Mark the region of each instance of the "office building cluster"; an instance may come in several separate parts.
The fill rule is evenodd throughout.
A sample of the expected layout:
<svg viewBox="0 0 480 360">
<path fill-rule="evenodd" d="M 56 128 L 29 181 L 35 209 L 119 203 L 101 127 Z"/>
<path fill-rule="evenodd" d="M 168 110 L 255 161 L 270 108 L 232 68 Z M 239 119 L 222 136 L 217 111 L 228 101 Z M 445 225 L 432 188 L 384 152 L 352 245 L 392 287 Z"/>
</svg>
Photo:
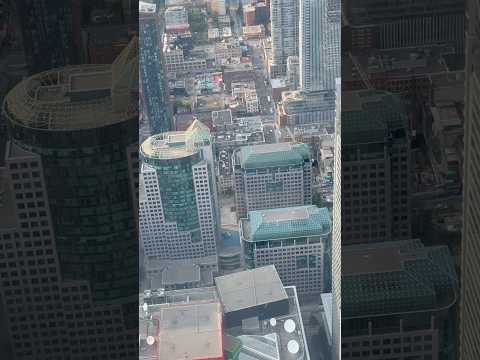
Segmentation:
<svg viewBox="0 0 480 360">
<path fill-rule="evenodd" d="M 142 316 L 147 323 L 147 334 L 140 344 L 146 355 L 156 351 L 182 354 L 185 358 L 234 359 L 249 356 L 258 359 L 310 358 L 306 343 L 318 328 L 324 338 L 320 352 L 329 355 L 332 337 L 331 295 L 332 233 L 331 201 L 333 168 L 333 129 L 335 114 L 335 77 L 340 76 L 325 66 L 317 70 L 318 61 L 324 61 L 333 54 L 332 46 L 322 49 L 322 59 L 313 53 L 318 36 L 331 27 L 327 4 L 301 3 L 313 13 L 304 17 L 304 25 L 298 23 L 299 3 L 286 1 L 271 1 L 269 17 L 262 13 L 265 3 L 247 3 L 226 13 L 220 1 L 208 1 L 205 7 L 173 3 L 155 11 L 158 24 L 155 37 L 164 41 L 155 50 L 169 91 L 164 101 L 171 106 L 172 118 L 166 131 L 153 132 L 140 144 L 139 217 L 140 246 L 142 255 L 141 296 L 147 304 Z M 277 126 L 277 105 L 291 88 L 295 92 L 307 65 L 318 83 L 298 93 L 305 97 L 303 103 L 293 95 L 291 101 L 284 101 L 288 126 Z M 309 317 L 308 334 L 288 339 L 287 334 L 300 334 L 293 326 L 303 321 L 296 296 L 309 298 L 311 309 L 322 303 L 326 311 L 312 313 Z M 207 350 L 195 324 L 209 317 L 210 345 Z M 311 125 L 318 130 L 312 135 L 287 137 L 286 131 L 293 135 L 297 124 Z M 275 54 L 272 61 L 264 56 L 266 45 L 270 41 Z M 299 42 L 307 41 L 308 55 L 299 57 Z M 197 339 L 187 346 L 181 342 L 181 335 Z M 175 319 L 185 321 L 185 327 L 174 326 Z M 293 304 L 296 318 L 287 318 Z M 161 299 L 162 304 L 150 304 L 151 298 Z M 271 39 L 266 30 L 271 17 Z M 269 283 L 271 275 L 276 278 L 274 288 Z M 300 35 L 300 28 L 305 34 L 304 40 Z"/>
<path fill-rule="evenodd" d="M 480 317 L 479 237 L 480 229 L 480 124 L 480 6 L 478 0 L 399 0 L 384 2 L 369 0 L 104 0 L 21 0 L 14 2 L 0 1 L 0 116 L 0 335 L 0 359 L 121 359 L 132 358 L 164 360 L 480 360 L 478 321 Z"/>
</svg>

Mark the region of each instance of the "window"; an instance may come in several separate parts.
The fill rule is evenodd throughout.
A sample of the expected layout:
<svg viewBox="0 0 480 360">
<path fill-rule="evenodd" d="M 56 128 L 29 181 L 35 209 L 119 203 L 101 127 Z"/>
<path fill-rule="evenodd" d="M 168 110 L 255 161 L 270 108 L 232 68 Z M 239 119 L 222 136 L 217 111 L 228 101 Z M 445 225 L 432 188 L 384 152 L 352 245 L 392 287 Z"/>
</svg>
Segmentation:
<svg viewBox="0 0 480 360">
<path fill-rule="evenodd" d="M 307 257 L 306 255 L 296 256 L 296 268 L 299 269 L 303 269 L 308 267 L 307 262 Z"/>
</svg>

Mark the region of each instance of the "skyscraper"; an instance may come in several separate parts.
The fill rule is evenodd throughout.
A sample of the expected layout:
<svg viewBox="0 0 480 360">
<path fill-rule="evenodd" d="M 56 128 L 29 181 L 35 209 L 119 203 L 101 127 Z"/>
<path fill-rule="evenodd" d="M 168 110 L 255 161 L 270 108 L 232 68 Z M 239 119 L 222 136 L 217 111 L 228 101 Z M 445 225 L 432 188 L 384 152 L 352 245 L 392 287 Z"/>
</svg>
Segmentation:
<svg viewBox="0 0 480 360">
<path fill-rule="evenodd" d="M 463 52 L 465 17 L 465 0 L 443 0 L 432 2 L 425 0 L 417 0 L 413 2 L 409 0 L 402 0 L 394 2 L 379 3 L 373 0 L 362 0 L 360 1 L 345 1 L 344 13 L 348 19 L 352 40 L 353 48 L 378 48 L 382 49 L 418 46 L 446 43 L 454 44 L 459 52 Z"/>
<path fill-rule="evenodd" d="M 480 36 L 480 5 L 478 1 L 468 0 L 467 20 L 468 24 L 466 44 L 466 80 L 464 144 L 465 142 L 463 206 L 463 222 L 461 288 L 462 294 L 461 299 L 460 333 L 460 360 L 466 360 L 480 357 L 480 345 L 478 327 L 478 320 L 480 316 L 480 285 L 478 268 L 479 264 L 480 252 L 478 237 L 480 230 L 480 185 L 478 181 L 480 177 L 480 162 L 478 156 L 480 149 Z"/>
<path fill-rule="evenodd" d="M 167 98 L 165 92 L 164 72 L 162 66 L 160 39 L 161 39 L 160 28 L 158 21 L 158 15 L 156 5 L 151 3 L 140 2 L 139 25 L 139 63 L 141 91 L 142 115 L 149 125 L 150 133 L 154 134 L 167 131 L 171 129 L 171 123 L 169 117 Z"/>
<path fill-rule="evenodd" d="M 333 1 L 327 2 L 327 0 L 300 0 L 299 49 L 300 73 L 300 86 L 302 90 L 309 92 L 323 90 L 331 90 L 335 89 L 335 79 L 340 76 L 340 12 L 339 5 L 335 6 Z"/>
<path fill-rule="evenodd" d="M 48 0 L 22 0 L 14 2 L 21 22 L 22 40 L 24 46 L 29 72 L 33 74 L 43 71 L 75 63 L 74 39 L 73 26 L 72 20 L 74 15 L 72 11 L 72 0 L 56 0 L 52 1 Z"/>
<path fill-rule="evenodd" d="M 5 165 L 0 171 L 2 189 L 0 232 L 2 250 L 7 252 L 0 260 L 0 277 L 10 279 L 2 283 L 0 296 L 5 310 L 15 359 L 46 358 L 76 358 L 81 352 L 87 356 L 109 356 L 114 353 L 117 357 L 126 358 L 135 354 L 136 335 L 137 320 L 138 246 L 135 219 L 135 160 L 138 153 L 138 73 L 137 42 L 133 40 L 112 65 L 80 65 L 43 72 L 26 79 L 11 90 L 3 103 L 2 114 L 10 130 L 10 139 L 5 157 Z"/>
<path fill-rule="evenodd" d="M 342 93 L 342 204 L 342 244 L 351 244 L 406 239 L 411 237 L 410 191 L 411 187 L 411 160 L 410 139 L 406 109 L 400 97 L 383 91 L 366 90 Z"/>
<path fill-rule="evenodd" d="M 458 282 L 453 259 L 447 245 L 426 247 L 417 239 L 390 242 L 345 246 L 342 250 L 343 261 L 342 278 L 342 359 L 358 358 L 365 359 L 389 358 L 410 359 L 438 359 L 447 358 L 454 359 L 454 344 L 455 306 L 458 301 Z"/>
<path fill-rule="evenodd" d="M 149 138 L 141 145 L 140 152 L 142 163 L 140 201 L 140 230 L 145 256 L 164 261 L 189 260 L 205 267 L 217 267 L 216 251 L 217 229 L 218 223 L 216 190 L 210 130 L 197 119 L 185 132 L 169 132 L 155 135 Z"/>
<path fill-rule="evenodd" d="M 326 283 L 325 278 L 330 269 L 325 267 L 324 255 L 325 251 L 330 248 L 331 234 L 331 223 L 329 210 L 325 208 L 319 208 L 313 205 L 304 206 L 250 211 L 247 217 L 240 222 L 240 235 L 246 265 L 248 269 L 274 264 L 283 283 L 296 286 L 298 292 L 303 294 L 310 293 L 319 293 L 325 290 Z"/>
<path fill-rule="evenodd" d="M 289 56 L 298 56 L 299 28 L 299 22 L 298 18 L 299 12 L 298 1 L 294 0 L 272 0 L 270 4 L 270 8 L 272 48 L 272 62 L 270 70 L 271 76 L 274 77 L 285 75 L 287 67 L 287 60 Z"/>
<path fill-rule="evenodd" d="M 234 155 L 234 178 L 235 200 L 238 218 L 245 217 L 250 210 L 268 209 L 306 205 L 312 204 L 312 162 L 308 145 L 301 143 L 280 143 L 242 147 Z"/>
</svg>

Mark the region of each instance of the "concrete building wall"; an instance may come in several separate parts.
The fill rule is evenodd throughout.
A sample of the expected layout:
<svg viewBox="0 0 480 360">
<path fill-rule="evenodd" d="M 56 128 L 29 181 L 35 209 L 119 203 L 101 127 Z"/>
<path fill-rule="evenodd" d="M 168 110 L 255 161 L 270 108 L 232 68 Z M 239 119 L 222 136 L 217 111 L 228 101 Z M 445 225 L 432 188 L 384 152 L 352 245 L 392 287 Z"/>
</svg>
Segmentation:
<svg viewBox="0 0 480 360">
<path fill-rule="evenodd" d="M 323 252 L 323 244 L 320 242 L 314 244 L 300 245 L 284 246 L 272 248 L 255 249 L 255 267 L 259 267 L 274 264 L 279 274 L 280 278 L 285 286 L 296 286 L 298 294 L 315 293 L 323 292 L 324 288 L 323 277 L 324 273 Z M 301 256 L 306 258 L 307 266 L 301 266 L 296 262 Z"/>
<path fill-rule="evenodd" d="M 312 190 L 311 186 L 312 176 L 312 167 L 311 162 L 304 164 L 303 168 L 280 169 L 276 168 L 268 169 L 263 173 L 246 173 L 240 168 L 234 169 L 234 182 L 236 198 L 237 215 L 240 217 L 246 216 L 247 212 L 253 210 L 287 207 L 300 205 L 311 204 L 312 198 Z M 276 186 L 278 189 L 272 189 Z"/>
</svg>

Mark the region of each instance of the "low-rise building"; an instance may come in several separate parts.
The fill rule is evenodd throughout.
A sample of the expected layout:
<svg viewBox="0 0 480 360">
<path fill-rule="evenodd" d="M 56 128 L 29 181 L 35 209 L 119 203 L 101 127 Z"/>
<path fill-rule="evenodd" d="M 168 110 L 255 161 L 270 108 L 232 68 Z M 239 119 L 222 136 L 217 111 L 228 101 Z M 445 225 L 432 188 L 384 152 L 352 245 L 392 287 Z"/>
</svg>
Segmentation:
<svg viewBox="0 0 480 360">
<path fill-rule="evenodd" d="M 240 64 L 230 64 L 225 66 L 223 70 L 223 80 L 225 85 L 225 89 L 228 93 L 232 91 L 232 83 L 239 82 L 245 82 L 254 81 L 256 76 L 253 66 L 250 64 L 246 64 L 242 63 Z"/>
<path fill-rule="evenodd" d="M 246 111 L 248 114 L 255 114 L 259 112 L 259 102 L 257 93 L 255 89 L 246 89 L 244 93 L 244 95 Z"/>
<path fill-rule="evenodd" d="M 189 7 L 187 6 L 192 6 L 192 0 L 165 0 L 165 5 L 166 7 L 177 6 L 184 6 Z"/>
<path fill-rule="evenodd" d="M 265 27 L 262 25 L 255 25 L 253 26 L 244 26 L 242 30 L 242 34 L 245 39 L 261 39 L 265 37 Z"/>
<path fill-rule="evenodd" d="M 190 26 L 188 20 L 188 15 L 185 7 L 181 6 L 171 6 L 166 9 L 164 14 L 165 24 L 165 30 L 170 33 L 183 33 L 188 31 Z"/>
<path fill-rule="evenodd" d="M 253 4 L 249 4 L 243 7 L 243 17 L 245 25 L 246 26 L 252 26 L 256 25 L 256 8 Z"/>
<path fill-rule="evenodd" d="M 158 359 L 209 360 L 224 360 L 223 348 L 224 346 L 222 310 L 221 305 L 218 301 L 213 300 L 205 302 L 168 303 L 157 306 L 152 314 L 152 322 L 157 324 L 156 331 L 151 333 L 155 335 L 152 339 L 156 342 L 157 356 Z M 150 339 L 146 338 L 147 345 Z"/>
<path fill-rule="evenodd" d="M 272 89 L 272 97 L 273 101 L 277 103 L 281 101 L 282 97 L 282 93 L 289 90 L 289 85 L 286 78 L 274 78 L 270 80 L 270 81 Z"/>
<path fill-rule="evenodd" d="M 307 206 L 250 211 L 247 218 L 240 220 L 240 236 L 244 253 L 246 268 L 254 268 L 274 264 L 283 283 L 290 285 L 295 285 L 299 293 L 319 293 L 324 290 L 325 278 L 329 271 L 324 262 L 324 253 L 331 240 L 331 224 L 330 215 L 327 209 L 311 205 Z"/>
<path fill-rule="evenodd" d="M 208 11 L 213 14 L 223 16 L 227 15 L 226 14 L 226 0 L 206 0 L 207 6 Z"/>
<path fill-rule="evenodd" d="M 164 359 L 181 358 L 187 360 L 231 360 L 235 359 L 282 360 L 310 360 L 309 350 L 296 288 L 292 286 L 284 286 L 274 266 L 268 266 L 234 273 L 215 278 L 216 287 L 207 287 L 169 291 L 162 290 L 158 291 L 149 290 L 140 295 L 139 322 L 139 359 L 144 360 L 155 358 Z M 329 349 L 320 349 L 326 353 Z"/>
<path fill-rule="evenodd" d="M 217 65 L 223 65 L 229 62 L 233 59 L 237 59 L 237 62 L 242 55 L 242 49 L 241 51 L 239 40 L 236 38 L 231 38 L 215 43 L 214 47 L 215 49 L 215 61 Z"/>
<path fill-rule="evenodd" d="M 222 28 L 213 27 L 208 29 L 208 39 L 211 40 L 227 39 L 232 37 L 232 31 L 230 26 L 226 27 L 222 27 Z"/>
<path fill-rule="evenodd" d="M 265 143 L 264 128 L 261 116 L 241 117 L 232 118 L 231 111 L 229 110 L 223 110 L 221 111 L 215 111 L 212 113 L 214 141 L 215 148 L 219 150 L 227 150 L 232 151 L 246 145 L 257 145 Z"/>
<path fill-rule="evenodd" d="M 170 78 L 176 78 L 176 76 L 180 74 L 182 75 L 192 73 L 199 73 L 207 70 L 207 54 L 201 51 L 194 52 L 190 50 L 187 55 L 183 47 L 175 44 L 176 38 L 168 35 L 170 34 L 164 34 L 163 53 L 164 67 Z"/>
<path fill-rule="evenodd" d="M 290 91 L 282 92 L 282 99 L 277 108 L 277 125 L 281 127 L 285 126 L 298 127 L 314 125 L 320 128 L 329 127 L 333 126 L 335 117 L 335 91 L 331 90 L 310 92 L 298 91 Z"/>
</svg>

